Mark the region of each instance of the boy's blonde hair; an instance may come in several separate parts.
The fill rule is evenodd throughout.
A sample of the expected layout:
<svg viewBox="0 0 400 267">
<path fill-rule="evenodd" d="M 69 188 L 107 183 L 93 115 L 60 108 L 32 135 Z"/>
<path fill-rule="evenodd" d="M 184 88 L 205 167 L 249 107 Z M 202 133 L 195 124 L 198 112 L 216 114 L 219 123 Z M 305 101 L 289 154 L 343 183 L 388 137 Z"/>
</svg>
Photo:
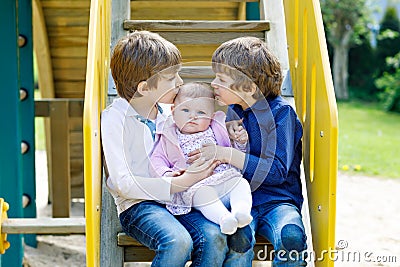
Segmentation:
<svg viewBox="0 0 400 267">
<path fill-rule="evenodd" d="M 146 81 L 159 72 L 172 66 L 180 64 L 182 60 L 181 55 L 177 47 L 157 34 L 147 31 L 135 31 L 120 39 L 114 48 L 110 63 L 111 72 L 115 83 L 118 95 L 130 101 L 137 91 L 138 84 L 142 81 Z M 156 86 L 157 79 L 149 79 L 149 86 Z"/>
<path fill-rule="evenodd" d="M 259 90 L 259 93 L 254 95 L 255 98 L 261 97 L 261 93 L 265 97 L 281 95 L 281 86 L 283 78 L 280 64 L 278 60 L 267 47 L 266 43 L 260 39 L 255 37 L 241 37 L 226 42 L 220 45 L 213 54 L 212 59 L 213 64 L 212 65 L 214 72 L 219 72 L 224 73 L 233 78 L 235 82 L 230 88 L 234 90 L 242 90 L 247 91 L 251 90 L 251 83 L 254 82 L 257 86 Z"/>
<path fill-rule="evenodd" d="M 175 101 L 181 101 L 181 98 L 185 97 L 194 98 L 207 98 L 213 101 L 214 101 L 214 94 L 210 84 L 209 83 L 201 82 L 192 82 L 182 85 L 179 89 L 179 91 L 175 99 Z"/>
</svg>

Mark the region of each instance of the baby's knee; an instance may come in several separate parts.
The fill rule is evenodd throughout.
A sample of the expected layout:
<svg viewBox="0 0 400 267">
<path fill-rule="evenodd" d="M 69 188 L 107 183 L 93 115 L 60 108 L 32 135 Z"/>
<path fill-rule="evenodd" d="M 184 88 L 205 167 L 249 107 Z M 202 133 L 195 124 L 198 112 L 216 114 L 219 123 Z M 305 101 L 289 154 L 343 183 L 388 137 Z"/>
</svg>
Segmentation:
<svg viewBox="0 0 400 267">
<path fill-rule="evenodd" d="M 290 251 L 296 251 L 300 252 L 306 249 L 306 236 L 303 229 L 297 225 L 295 224 L 287 224 L 282 228 L 281 232 L 281 236 L 282 244 L 285 250 Z"/>
</svg>

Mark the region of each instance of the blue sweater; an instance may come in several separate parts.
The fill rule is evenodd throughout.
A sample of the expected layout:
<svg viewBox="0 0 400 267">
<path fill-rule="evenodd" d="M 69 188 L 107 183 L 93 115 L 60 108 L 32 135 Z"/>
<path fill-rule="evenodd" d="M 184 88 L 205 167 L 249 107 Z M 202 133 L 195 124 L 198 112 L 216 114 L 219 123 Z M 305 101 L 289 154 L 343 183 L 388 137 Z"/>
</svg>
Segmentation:
<svg viewBox="0 0 400 267">
<path fill-rule="evenodd" d="M 300 176 L 300 165 L 302 158 L 302 126 L 295 111 L 286 100 L 279 96 L 276 97 L 258 100 L 255 104 L 244 111 L 240 105 L 233 105 L 229 106 L 227 114 L 227 121 L 240 119 L 243 118 L 243 124 L 249 135 L 249 142 L 246 155 L 244 167 L 242 171 L 243 175 L 249 182 L 252 188 L 253 202 L 253 206 L 257 206 L 263 204 L 275 205 L 281 203 L 292 203 L 301 210 L 303 200 Z"/>
</svg>

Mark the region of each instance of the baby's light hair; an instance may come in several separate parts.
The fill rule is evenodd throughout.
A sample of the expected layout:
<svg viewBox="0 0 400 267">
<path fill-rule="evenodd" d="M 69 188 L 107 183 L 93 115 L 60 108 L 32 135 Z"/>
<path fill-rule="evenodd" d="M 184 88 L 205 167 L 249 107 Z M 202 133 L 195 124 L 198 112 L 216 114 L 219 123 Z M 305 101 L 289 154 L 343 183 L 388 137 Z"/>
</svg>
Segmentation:
<svg viewBox="0 0 400 267">
<path fill-rule="evenodd" d="M 209 98 L 210 100 L 214 100 L 214 94 L 210 84 L 205 82 L 191 82 L 185 84 L 181 86 L 175 100 L 180 102 L 184 97 L 193 98 Z"/>
</svg>

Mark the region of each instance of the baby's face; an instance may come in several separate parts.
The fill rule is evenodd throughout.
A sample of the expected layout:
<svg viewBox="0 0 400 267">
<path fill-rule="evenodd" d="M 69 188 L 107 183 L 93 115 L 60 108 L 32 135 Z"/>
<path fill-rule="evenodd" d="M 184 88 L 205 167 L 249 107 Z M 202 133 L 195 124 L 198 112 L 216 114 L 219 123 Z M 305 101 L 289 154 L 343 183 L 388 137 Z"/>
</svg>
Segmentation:
<svg viewBox="0 0 400 267">
<path fill-rule="evenodd" d="M 197 98 L 181 97 L 175 101 L 175 106 L 173 110 L 173 117 L 176 124 L 180 131 L 185 134 L 190 134 L 199 132 L 204 131 L 208 128 L 211 122 L 214 111 L 214 103 L 213 99 L 203 98 Z"/>
</svg>

